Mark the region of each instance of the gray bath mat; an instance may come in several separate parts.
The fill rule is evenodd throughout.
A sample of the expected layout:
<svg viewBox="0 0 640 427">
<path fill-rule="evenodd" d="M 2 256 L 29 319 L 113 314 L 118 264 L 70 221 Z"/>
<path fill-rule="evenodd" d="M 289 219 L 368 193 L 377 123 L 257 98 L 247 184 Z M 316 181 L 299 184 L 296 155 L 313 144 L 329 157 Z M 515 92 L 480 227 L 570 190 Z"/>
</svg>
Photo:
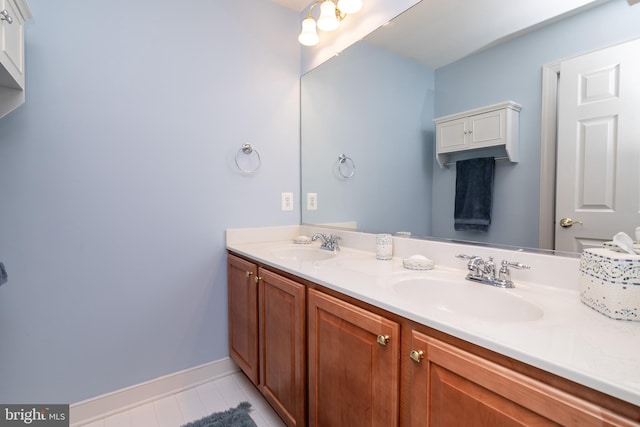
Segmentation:
<svg viewBox="0 0 640 427">
<path fill-rule="evenodd" d="M 246 402 L 241 402 L 237 407 L 221 412 L 214 413 L 199 420 L 187 424 L 182 427 L 256 427 L 256 425 L 249 415 L 250 403 Z"/>
</svg>

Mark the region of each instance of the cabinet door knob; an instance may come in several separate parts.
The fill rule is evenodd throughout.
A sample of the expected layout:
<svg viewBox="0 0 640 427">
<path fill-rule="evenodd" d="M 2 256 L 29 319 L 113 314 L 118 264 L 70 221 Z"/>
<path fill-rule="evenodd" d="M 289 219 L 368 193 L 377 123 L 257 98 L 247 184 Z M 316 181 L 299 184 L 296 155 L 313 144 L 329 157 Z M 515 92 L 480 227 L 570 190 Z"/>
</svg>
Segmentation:
<svg viewBox="0 0 640 427">
<path fill-rule="evenodd" d="M 261 280 L 263 279 L 259 276 L 256 276 L 255 278 L 255 282 L 257 283 Z"/>
<path fill-rule="evenodd" d="M 424 359 L 424 351 L 420 350 L 412 350 L 409 355 L 413 362 L 417 363 L 421 363 L 422 359 Z"/>
<path fill-rule="evenodd" d="M 0 12 L 0 20 L 3 20 L 10 24 L 13 22 L 13 18 L 9 15 L 9 13 L 6 9 L 1 11 Z"/>
<path fill-rule="evenodd" d="M 377 338 L 377 343 L 381 346 L 386 346 L 388 343 L 390 339 L 391 338 L 387 335 L 378 335 Z"/>
<path fill-rule="evenodd" d="M 246 277 L 249 277 L 253 275 L 254 273 L 250 271 L 246 271 Z"/>
</svg>

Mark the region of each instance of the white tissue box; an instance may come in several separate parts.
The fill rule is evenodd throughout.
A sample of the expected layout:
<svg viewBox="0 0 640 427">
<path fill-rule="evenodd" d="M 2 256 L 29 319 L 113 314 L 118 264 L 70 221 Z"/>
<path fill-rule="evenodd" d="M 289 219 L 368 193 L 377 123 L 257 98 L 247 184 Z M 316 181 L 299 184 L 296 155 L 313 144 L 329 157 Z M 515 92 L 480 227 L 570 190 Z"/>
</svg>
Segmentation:
<svg viewBox="0 0 640 427">
<path fill-rule="evenodd" d="M 632 255 L 613 251 L 607 248 L 592 248 L 583 250 L 580 263 L 580 297 L 582 302 L 597 311 L 613 319 L 624 320 L 640 321 L 640 255 Z"/>
</svg>

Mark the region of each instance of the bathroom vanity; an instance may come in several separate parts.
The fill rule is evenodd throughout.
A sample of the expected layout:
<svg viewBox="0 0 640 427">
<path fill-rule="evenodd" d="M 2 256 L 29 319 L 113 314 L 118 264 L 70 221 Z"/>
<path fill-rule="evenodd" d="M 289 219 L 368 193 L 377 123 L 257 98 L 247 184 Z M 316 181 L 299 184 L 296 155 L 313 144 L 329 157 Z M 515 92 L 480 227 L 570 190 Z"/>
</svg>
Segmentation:
<svg viewBox="0 0 640 427">
<path fill-rule="evenodd" d="M 336 253 L 320 249 L 317 244 L 295 245 L 290 242 L 299 234 L 310 235 L 319 228 L 293 227 L 227 231 L 229 279 L 229 333 L 230 355 L 289 426 L 330 426 L 523 425 L 640 425 L 640 322 L 622 322 L 609 319 L 580 303 L 577 291 L 578 259 L 407 238 L 394 238 L 394 260 L 382 261 L 374 259 L 375 235 L 340 231 L 342 250 Z M 454 257 L 463 251 L 531 264 L 531 271 L 513 271 L 514 289 L 502 289 L 465 281 L 465 264 Z M 435 260 L 434 270 L 412 271 L 402 268 L 402 257 L 420 253 Z"/>
</svg>

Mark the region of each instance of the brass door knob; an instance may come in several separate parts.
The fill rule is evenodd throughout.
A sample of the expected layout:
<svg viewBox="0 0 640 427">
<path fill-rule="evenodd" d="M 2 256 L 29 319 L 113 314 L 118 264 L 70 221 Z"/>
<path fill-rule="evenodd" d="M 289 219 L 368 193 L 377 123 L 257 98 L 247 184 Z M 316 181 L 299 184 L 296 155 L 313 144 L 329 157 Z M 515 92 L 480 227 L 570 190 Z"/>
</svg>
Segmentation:
<svg viewBox="0 0 640 427">
<path fill-rule="evenodd" d="M 421 363 L 422 359 L 424 359 L 424 351 L 420 350 L 412 350 L 409 355 L 413 362 L 417 363 Z"/>
<path fill-rule="evenodd" d="M 249 271 L 246 271 L 246 277 L 249 277 L 253 275 L 253 272 Z"/>
<path fill-rule="evenodd" d="M 580 221 L 575 221 L 570 218 L 566 217 L 560 220 L 560 226 L 564 228 L 569 228 L 574 225 L 577 224 L 584 224 Z"/>
<path fill-rule="evenodd" d="M 391 338 L 387 335 L 378 335 L 377 338 L 377 343 L 381 346 L 386 346 L 388 343 L 390 339 Z"/>
</svg>

